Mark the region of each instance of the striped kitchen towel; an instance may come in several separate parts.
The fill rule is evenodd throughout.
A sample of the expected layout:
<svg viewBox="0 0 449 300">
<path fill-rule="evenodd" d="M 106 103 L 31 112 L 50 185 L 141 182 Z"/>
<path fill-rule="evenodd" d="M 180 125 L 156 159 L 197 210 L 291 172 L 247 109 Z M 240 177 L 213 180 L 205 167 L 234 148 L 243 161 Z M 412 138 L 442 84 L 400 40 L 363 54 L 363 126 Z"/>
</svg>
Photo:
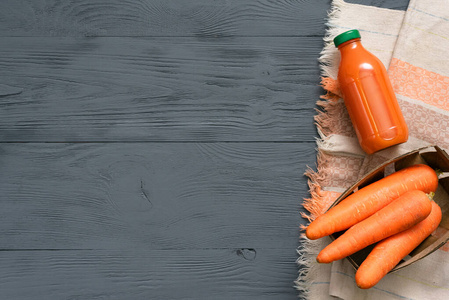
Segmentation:
<svg viewBox="0 0 449 300">
<path fill-rule="evenodd" d="M 436 144 L 447 151 L 449 147 L 449 47 L 449 0 L 411 0 L 406 12 L 346 3 L 341 0 L 334 0 L 328 18 L 328 29 L 324 40 L 325 44 L 320 59 L 322 70 L 322 84 L 327 93 L 316 103 L 322 108 L 315 118 L 319 135 L 317 165 L 316 169 L 310 169 L 305 173 L 309 177 L 310 197 L 304 200 L 304 206 L 308 213 L 303 216 L 311 220 L 324 211 L 343 191 L 376 166 L 391 158 L 421 147 Z M 335 36 L 349 29 L 357 29 L 361 32 L 363 46 L 380 58 L 387 68 L 397 98 L 409 128 L 409 142 L 367 156 L 360 148 L 340 94 L 336 79 L 338 70 L 339 54 L 332 41 Z M 353 267 L 344 259 L 328 265 L 322 265 L 315 262 L 316 255 L 331 240 L 326 238 L 311 242 L 302 235 L 298 258 L 299 274 L 296 284 L 301 296 L 307 299 L 395 299 L 449 299 L 449 246 L 445 246 L 418 262 L 402 270 L 387 275 L 379 284 L 368 290 L 360 290 L 355 284 Z"/>
</svg>

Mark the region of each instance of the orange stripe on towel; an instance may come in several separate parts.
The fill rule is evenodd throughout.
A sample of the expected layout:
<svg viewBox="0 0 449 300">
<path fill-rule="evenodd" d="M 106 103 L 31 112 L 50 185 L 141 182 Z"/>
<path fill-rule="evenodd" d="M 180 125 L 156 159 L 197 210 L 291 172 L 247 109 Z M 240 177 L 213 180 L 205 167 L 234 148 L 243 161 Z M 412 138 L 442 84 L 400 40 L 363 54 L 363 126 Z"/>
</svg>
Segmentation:
<svg viewBox="0 0 449 300">
<path fill-rule="evenodd" d="M 308 214 L 302 213 L 302 216 L 310 221 L 314 220 L 316 218 L 326 212 L 327 210 L 335 201 L 341 194 L 340 192 L 329 191 L 321 190 L 321 188 L 318 184 L 313 189 L 311 198 L 305 198 L 303 203 L 303 207 L 310 213 Z"/>
<path fill-rule="evenodd" d="M 449 98 L 449 77 L 421 68 L 393 57 L 388 71 L 395 93 L 405 96 L 412 99 L 419 100 L 425 103 L 444 110 L 449 111 L 449 101 L 446 100 Z"/>
<path fill-rule="evenodd" d="M 321 84 L 324 89 L 329 92 L 335 95 L 340 96 L 341 96 L 339 86 L 338 81 L 329 77 L 322 77 L 321 80 Z"/>
</svg>

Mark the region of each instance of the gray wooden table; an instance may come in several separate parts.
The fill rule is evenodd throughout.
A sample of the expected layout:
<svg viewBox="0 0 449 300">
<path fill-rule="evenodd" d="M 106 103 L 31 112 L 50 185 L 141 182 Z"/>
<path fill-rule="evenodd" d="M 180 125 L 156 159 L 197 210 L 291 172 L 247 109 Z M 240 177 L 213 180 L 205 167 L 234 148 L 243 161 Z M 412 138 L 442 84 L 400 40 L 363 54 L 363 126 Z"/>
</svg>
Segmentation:
<svg viewBox="0 0 449 300">
<path fill-rule="evenodd" d="M 302 199 L 308 195 L 307 179 L 302 175 L 308 166 L 315 167 L 315 103 L 323 92 L 319 86 L 320 72 L 317 60 L 323 44 L 326 14 L 330 7 L 330 1 L 281 0 L 176 1 L 158 0 L 1 0 L 0 5 L 0 233 L 0 299 L 294 299 L 299 295 L 292 286 L 299 270 L 296 263 Z M 360 1 L 356 2 L 397 9 L 405 9 L 408 1 Z"/>
</svg>

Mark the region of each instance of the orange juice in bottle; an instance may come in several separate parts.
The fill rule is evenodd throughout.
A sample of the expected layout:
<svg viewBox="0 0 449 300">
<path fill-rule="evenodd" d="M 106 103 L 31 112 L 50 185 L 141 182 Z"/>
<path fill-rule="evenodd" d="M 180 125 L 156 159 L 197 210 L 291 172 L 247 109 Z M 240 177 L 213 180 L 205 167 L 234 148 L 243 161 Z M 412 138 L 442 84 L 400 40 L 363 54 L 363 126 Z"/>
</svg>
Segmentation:
<svg viewBox="0 0 449 300">
<path fill-rule="evenodd" d="M 362 46 L 360 34 L 358 30 L 349 30 L 335 37 L 334 42 L 335 46 L 339 49 L 341 56 L 341 60 L 338 73 L 338 80 L 343 99 L 359 141 L 362 148 L 367 154 L 371 154 L 375 152 L 407 141 L 408 137 L 408 129 L 396 98 L 385 68 L 381 61 L 374 55 L 368 51 Z"/>
</svg>

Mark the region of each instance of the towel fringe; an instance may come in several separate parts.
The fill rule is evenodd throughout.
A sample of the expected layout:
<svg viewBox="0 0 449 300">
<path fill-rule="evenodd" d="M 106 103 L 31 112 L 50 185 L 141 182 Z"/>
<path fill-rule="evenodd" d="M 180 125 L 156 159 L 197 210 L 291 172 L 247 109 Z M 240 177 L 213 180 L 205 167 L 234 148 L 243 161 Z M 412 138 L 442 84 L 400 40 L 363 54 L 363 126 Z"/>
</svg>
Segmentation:
<svg viewBox="0 0 449 300">
<path fill-rule="evenodd" d="M 320 183 L 326 177 L 320 166 L 324 165 L 326 160 L 326 156 L 320 149 L 320 145 L 325 142 L 326 137 L 331 131 L 331 121 L 333 108 L 338 104 L 340 91 L 336 79 L 335 66 L 339 64 L 339 57 L 338 52 L 333 45 L 333 39 L 337 33 L 338 29 L 332 26 L 333 20 L 340 18 L 342 9 L 347 4 L 342 0 L 333 0 L 328 15 L 327 27 L 324 38 L 324 47 L 320 54 L 319 60 L 322 77 L 321 85 L 326 92 L 317 103 L 320 109 L 317 110 L 317 114 L 314 118 L 320 136 L 317 140 L 317 169 L 315 170 L 308 166 L 304 175 L 308 177 L 308 184 L 310 197 L 303 199 L 303 207 L 307 212 L 300 215 L 309 222 L 312 221 L 326 209 L 324 201 L 321 201 L 323 196 Z M 299 267 L 299 272 L 298 277 L 295 281 L 295 288 L 300 292 L 300 296 L 304 299 L 309 299 L 311 284 L 318 267 L 314 261 L 321 248 L 321 243 L 307 239 L 303 232 L 300 235 L 300 246 L 297 250 L 299 256 L 296 262 Z M 306 227 L 307 226 L 300 226 L 303 231 Z"/>
</svg>

